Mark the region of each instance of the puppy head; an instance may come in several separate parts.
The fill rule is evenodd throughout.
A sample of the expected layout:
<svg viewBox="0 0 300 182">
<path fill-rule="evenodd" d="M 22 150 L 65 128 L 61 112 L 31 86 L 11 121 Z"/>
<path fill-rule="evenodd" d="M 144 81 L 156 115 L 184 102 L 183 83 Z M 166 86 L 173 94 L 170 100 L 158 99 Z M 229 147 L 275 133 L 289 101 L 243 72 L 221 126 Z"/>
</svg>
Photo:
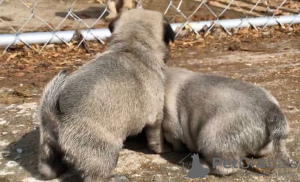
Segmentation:
<svg viewBox="0 0 300 182">
<path fill-rule="evenodd" d="M 153 39 L 156 41 L 163 41 L 167 46 L 170 41 L 174 42 L 175 34 L 172 28 L 168 22 L 164 17 L 162 13 L 156 11 L 152 11 L 143 9 L 131 9 L 133 10 L 126 11 L 122 13 L 109 23 L 108 27 L 113 35 L 123 34 L 121 35 L 133 36 L 138 37 L 142 39 Z"/>
</svg>

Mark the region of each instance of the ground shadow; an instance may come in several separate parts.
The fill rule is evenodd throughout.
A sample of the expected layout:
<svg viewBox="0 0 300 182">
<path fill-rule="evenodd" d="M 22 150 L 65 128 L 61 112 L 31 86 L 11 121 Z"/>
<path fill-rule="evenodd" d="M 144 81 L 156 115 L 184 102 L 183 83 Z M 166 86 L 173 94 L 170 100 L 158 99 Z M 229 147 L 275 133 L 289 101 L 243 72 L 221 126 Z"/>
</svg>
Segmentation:
<svg viewBox="0 0 300 182">
<path fill-rule="evenodd" d="M 144 130 L 139 134 L 137 135 L 132 137 L 128 137 L 124 144 L 124 148 L 135 151 L 140 152 L 147 154 L 157 154 L 152 151 L 148 149 L 146 135 Z M 163 158 L 169 162 L 180 167 L 186 168 L 188 166 L 192 164 L 192 154 L 195 154 L 188 151 L 187 146 L 184 151 L 185 152 L 172 152 L 161 154 L 159 155 Z M 244 170 L 261 175 L 269 175 L 265 173 L 250 165 L 249 166 L 248 168 L 243 168 Z M 197 153 L 199 154 L 200 161 L 204 162 L 205 161 L 201 153 Z M 243 165 L 246 166 L 251 163 L 248 161 L 243 161 Z M 252 157 L 248 156 L 246 157 L 250 158 Z M 237 174 L 233 174 L 231 175 L 235 175 Z M 167 143 L 166 140 L 165 143 Z M 169 145 L 171 144 L 166 144 Z"/>
<path fill-rule="evenodd" d="M 40 134 L 38 129 L 35 129 L 30 132 L 24 135 L 18 140 L 11 143 L 3 150 L 7 151 L 11 151 L 10 152 L 8 156 L 3 156 L 8 160 L 15 161 L 27 171 L 30 172 L 31 176 L 37 179 L 42 179 L 38 171 L 38 150 L 39 138 Z M 70 166 L 70 170 L 59 178 L 62 182 L 81 182 L 83 181 L 81 177 L 80 176 L 81 173 L 72 169 L 72 166 Z M 20 152 L 19 154 L 17 149 L 22 149 L 22 150 L 21 154 Z"/>
<path fill-rule="evenodd" d="M 150 150 L 149 149 L 147 145 L 147 140 L 146 135 L 144 129 L 141 133 L 135 136 L 129 137 L 126 140 L 124 144 L 124 148 L 130 150 L 137 151 L 135 152 L 140 152 L 146 154 L 153 154 L 157 155 L 156 153 Z M 190 153 L 187 151 L 185 152 L 180 153 L 176 152 L 171 152 L 160 154 L 161 157 L 165 159 L 169 162 L 173 164 L 181 165 L 179 162 L 186 156 Z"/>
<path fill-rule="evenodd" d="M 103 7 L 97 7 L 93 6 L 95 7 L 90 7 L 84 10 L 80 11 L 71 11 L 75 14 L 80 18 L 83 19 L 95 19 L 99 18 L 104 11 L 106 9 Z M 68 14 L 68 12 L 56 12 L 55 15 L 63 18 L 67 16 Z M 107 12 L 100 18 L 103 19 L 107 16 Z M 70 16 L 69 15 L 67 19 L 74 19 Z"/>
<path fill-rule="evenodd" d="M 11 143 L 3 150 L 10 151 L 9 155 L 4 157 L 8 160 L 17 162 L 23 168 L 31 174 L 31 176 L 37 179 L 42 179 L 38 171 L 38 149 L 40 133 L 38 128 L 24 135 L 18 140 Z M 155 155 L 155 153 L 148 149 L 146 135 L 144 131 L 139 134 L 135 136 L 129 137 L 127 139 L 124 143 L 124 148 L 130 150 L 147 154 L 151 154 Z M 66 174 L 62 175 L 59 179 L 64 182 L 75 182 L 73 181 L 79 182 L 83 181 L 81 177 L 81 172 L 74 170 L 71 166 Z M 189 153 L 185 154 L 172 152 L 171 153 L 161 154 L 162 157 L 172 163 L 180 165 L 179 161 Z M 22 149 L 22 153 L 18 153 L 18 149 Z"/>
<path fill-rule="evenodd" d="M 20 139 L 9 144 L 4 150 L 10 152 L 8 156 L 4 156 L 7 160 L 11 160 L 16 162 L 20 164 L 20 166 L 21 166 L 31 173 L 32 176 L 36 177 L 38 173 L 37 170 L 38 159 L 37 156 L 38 151 L 39 135 L 39 131 L 36 129 L 22 136 Z M 18 153 L 18 149 L 22 149 L 22 153 Z"/>
<path fill-rule="evenodd" d="M 15 161 L 27 171 L 30 172 L 31 176 L 37 179 L 41 179 L 41 178 L 38 172 L 38 155 L 39 133 L 39 129 L 35 129 L 21 137 L 20 139 L 9 144 L 4 150 L 6 151 L 10 151 L 10 154 L 7 156 L 3 156 L 8 160 Z M 151 154 L 155 155 L 155 153 L 148 149 L 146 136 L 144 131 L 139 134 L 135 136 L 129 137 L 127 139 L 124 143 L 124 148 L 130 150 L 147 154 Z M 191 154 L 188 152 L 180 153 L 172 152 L 161 154 L 159 155 L 169 162 L 178 166 L 183 167 L 181 161 L 186 158 L 186 163 L 191 163 L 192 159 L 188 156 Z M 73 181 L 79 182 L 83 181 L 81 177 L 81 172 L 74 170 L 71 165 L 69 171 L 58 178 L 63 182 L 75 182 Z M 22 153 L 18 153 L 18 149 L 22 149 Z M 253 172 L 258 172 L 253 170 L 249 170 Z M 200 159 L 203 156 L 199 155 Z"/>
</svg>

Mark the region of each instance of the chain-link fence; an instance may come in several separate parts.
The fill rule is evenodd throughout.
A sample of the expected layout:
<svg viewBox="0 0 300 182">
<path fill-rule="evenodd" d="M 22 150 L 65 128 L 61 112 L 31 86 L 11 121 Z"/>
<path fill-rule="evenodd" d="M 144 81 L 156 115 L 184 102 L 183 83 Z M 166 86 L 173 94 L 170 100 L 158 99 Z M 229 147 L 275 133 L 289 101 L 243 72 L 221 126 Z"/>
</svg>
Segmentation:
<svg viewBox="0 0 300 182">
<path fill-rule="evenodd" d="M 109 9 L 109 5 L 113 0 L 0 0 L 0 46 L 4 48 L 5 53 L 12 45 L 19 44 L 26 44 L 29 48 L 33 44 L 42 44 L 39 49 L 40 53 L 49 43 L 63 43 L 68 44 L 78 32 L 80 39 L 78 42 L 79 47 L 84 41 L 96 39 L 103 43 L 103 39 L 111 34 L 106 28 L 108 23 L 107 16 L 113 13 Z M 197 32 L 205 28 L 208 32 L 216 26 L 222 27 L 228 34 L 232 34 L 236 30 L 242 27 L 252 27 L 256 29 L 261 26 L 262 31 L 267 26 L 271 25 L 290 26 L 300 22 L 300 4 L 299 0 L 142 0 L 135 0 L 136 6 L 159 11 L 164 12 L 167 18 L 172 24 L 173 29 L 179 34 L 187 27 L 197 34 Z"/>
</svg>

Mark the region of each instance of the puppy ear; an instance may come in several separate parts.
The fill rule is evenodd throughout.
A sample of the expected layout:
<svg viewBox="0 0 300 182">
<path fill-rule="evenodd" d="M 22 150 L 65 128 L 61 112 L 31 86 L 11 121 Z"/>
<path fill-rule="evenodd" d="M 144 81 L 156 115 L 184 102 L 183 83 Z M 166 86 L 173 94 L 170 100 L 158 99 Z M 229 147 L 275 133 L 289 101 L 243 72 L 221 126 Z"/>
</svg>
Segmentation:
<svg viewBox="0 0 300 182">
<path fill-rule="evenodd" d="M 165 18 L 163 22 L 164 24 L 164 40 L 167 45 L 168 45 L 170 41 L 174 42 L 175 34 L 172 28 L 166 19 Z"/>
<path fill-rule="evenodd" d="M 114 20 L 111 20 L 108 26 L 108 30 L 109 29 L 111 33 L 113 33 L 115 25 L 115 20 L 117 19 L 112 19 Z"/>
<path fill-rule="evenodd" d="M 109 29 L 112 34 L 115 28 L 115 25 L 117 21 L 119 18 L 119 16 L 117 16 L 117 17 L 110 21 L 109 26 L 108 24 L 108 29 Z"/>
</svg>

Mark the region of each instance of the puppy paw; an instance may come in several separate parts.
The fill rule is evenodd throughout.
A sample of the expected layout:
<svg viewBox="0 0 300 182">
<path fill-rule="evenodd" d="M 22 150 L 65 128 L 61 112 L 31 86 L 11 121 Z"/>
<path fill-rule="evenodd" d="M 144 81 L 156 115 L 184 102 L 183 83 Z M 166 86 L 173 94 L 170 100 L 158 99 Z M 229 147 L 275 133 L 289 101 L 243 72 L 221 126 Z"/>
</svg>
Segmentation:
<svg viewBox="0 0 300 182">
<path fill-rule="evenodd" d="M 164 144 L 163 145 L 159 144 L 151 144 L 153 145 L 149 145 L 149 148 L 154 151 L 154 152 L 159 154 L 164 153 L 168 153 L 174 151 L 171 149 L 173 148 L 168 145 Z"/>
<path fill-rule="evenodd" d="M 50 180 L 54 179 L 58 176 L 54 169 L 48 165 L 43 163 L 39 163 L 38 168 L 40 174 L 37 177 L 40 179 L 46 180 Z"/>
<path fill-rule="evenodd" d="M 119 175 L 114 175 L 110 180 L 110 182 L 129 182 L 129 181 L 125 176 Z"/>
<path fill-rule="evenodd" d="M 113 13 L 110 13 L 109 15 L 105 17 L 105 20 L 107 21 L 114 20 L 112 19 L 116 18 L 117 15 Z"/>
</svg>

